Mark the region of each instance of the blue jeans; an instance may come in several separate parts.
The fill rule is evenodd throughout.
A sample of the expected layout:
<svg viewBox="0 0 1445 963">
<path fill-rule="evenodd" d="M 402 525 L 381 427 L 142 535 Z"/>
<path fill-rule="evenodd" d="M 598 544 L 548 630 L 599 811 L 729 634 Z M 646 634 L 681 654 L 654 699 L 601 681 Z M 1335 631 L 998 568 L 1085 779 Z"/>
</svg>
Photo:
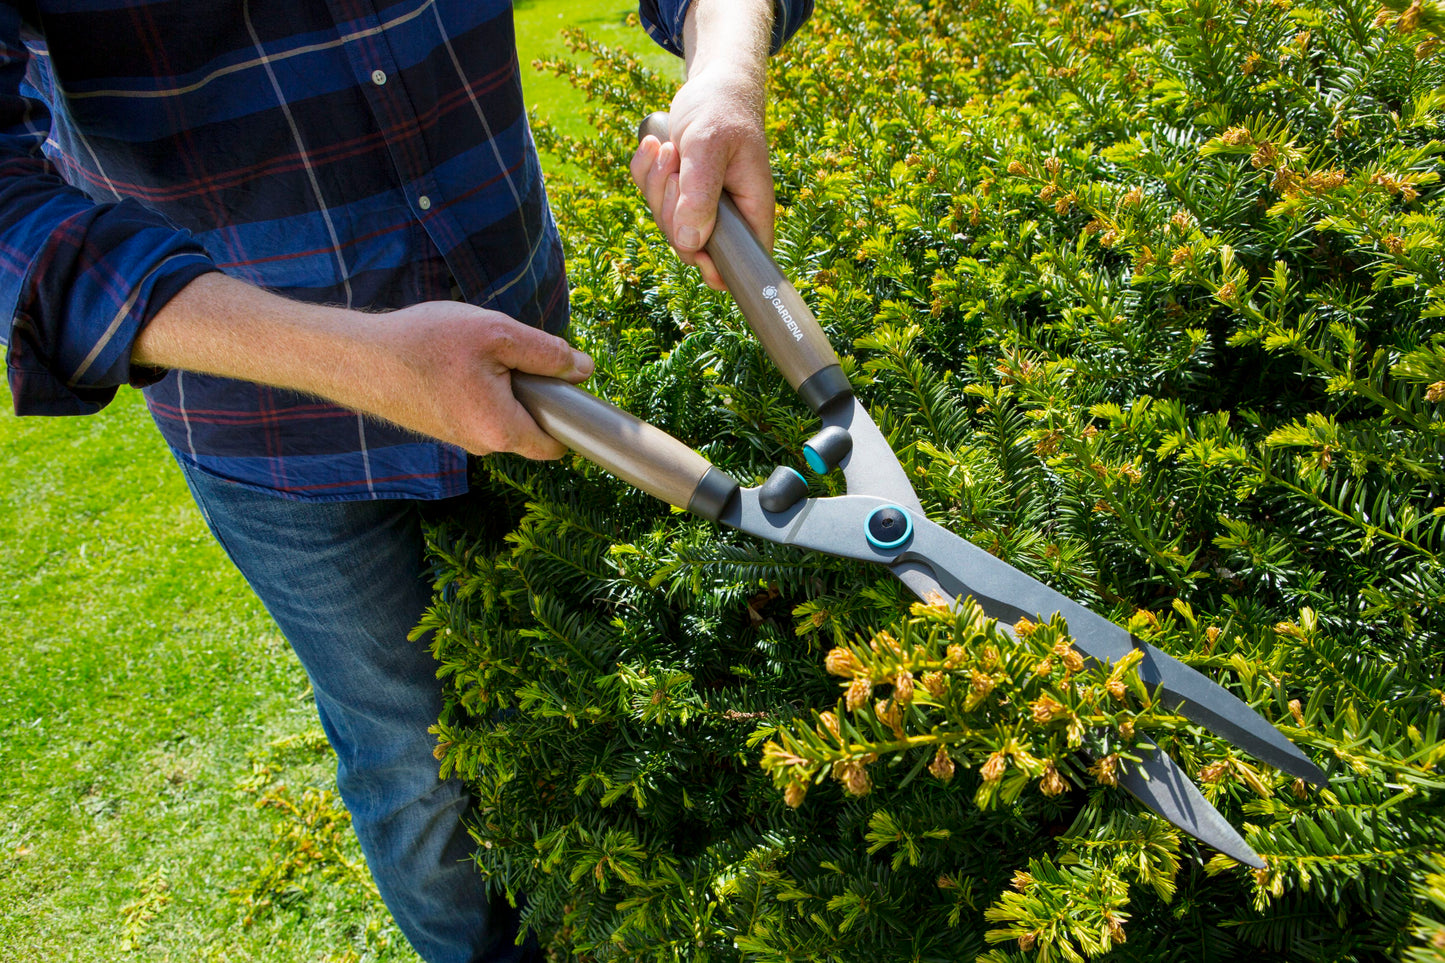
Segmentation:
<svg viewBox="0 0 1445 963">
<path fill-rule="evenodd" d="M 440 780 L 429 727 L 437 721 L 442 703 L 436 663 L 425 643 L 406 640 L 430 601 L 419 505 L 409 501 L 296 502 L 254 491 L 181 464 L 183 473 L 210 529 L 288 639 L 311 680 L 321 724 L 338 757 L 337 782 L 380 894 L 410 943 L 428 963 L 503 963 L 538 958 L 535 945 L 516 947 L 517 914 L 500 895 L 489 900 L 480 874 L 470 862 L 474 845 L 459 819 L 469 806 L 469 795 L 458 779 Z"/>
</svg>

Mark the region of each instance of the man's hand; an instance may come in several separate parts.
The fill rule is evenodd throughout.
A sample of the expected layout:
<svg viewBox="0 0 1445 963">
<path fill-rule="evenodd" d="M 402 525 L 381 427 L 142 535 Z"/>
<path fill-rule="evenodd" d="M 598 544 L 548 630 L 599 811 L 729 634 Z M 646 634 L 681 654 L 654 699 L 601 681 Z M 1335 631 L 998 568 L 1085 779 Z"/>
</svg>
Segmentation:
<svg viewBox="0 0 1445 963">
<path fill-rule="evenodd" d="M 514 452 L 533 459 L 555 459 L 565 453 L 565 447 L 542 431 L 512 393 L 511 373 L 513 369 L 579 383 L 593 372 L 593 359 L 558 338 L 499 313 L 455 301 L 428 302 L 390 313 L 362 316 L 382 354 L 371 370 L 359 372 L 358 383 L 337 401 L 478 454 Z"/>
<path fill-rule="evenodd" d="M 499 313 L 453 301 L 427 302 L 393 312 L 372 314 L 290 301 L 216 272 L 195 279 L 164 307 L 137 338 L 131 355 L 134 363 L 209 373 L 306 392 L 479 454 L 507 451 L 538 459 L 558 458 L 566 449 L 540 429 L 512 394 L 510 373 L 513 369 L 580 382 L 593 371 L 592 359 L 560 339 Z"/>
<path fill-rule="evenodd" d="M 721 291 L 725 284 L 703 248 L 713 230 L 721 190 L 727 190 L 766 250 L 773 244 L 774 189 L 764 128 L 766 59 L 771 32 L 772 0 L 695 0 L 689 10 L 684 30 L 688 77 L 670 107 L 670 144 L 649 136 L 641 142 L 630 164 L 631 176 L 643 193 L 656 220 L 684 262 L 698 266 L 707 284 Z"/>
</svg>

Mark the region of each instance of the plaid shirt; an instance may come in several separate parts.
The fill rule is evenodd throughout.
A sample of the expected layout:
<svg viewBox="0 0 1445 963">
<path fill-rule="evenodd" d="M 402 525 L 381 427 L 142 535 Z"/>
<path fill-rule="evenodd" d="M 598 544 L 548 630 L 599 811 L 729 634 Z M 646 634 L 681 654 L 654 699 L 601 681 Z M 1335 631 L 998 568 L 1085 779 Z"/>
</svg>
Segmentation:
<svg viewBox="0 0 1445 963">
<path fill-rule="evenodd" d="M 556 333 L 567 325 L 568 302 L 561 246 L 547 203 L 523 105 L 509 0 L 328 0 L 324 3 L 254 3 L 250 0 L 35 0 L 0 4 L 0 335 L 17 414 L 82 414 L 100 410 L 123 382 L 143 386 L 153 418 L 178 457 L 209 473 L 289 497 L 312 500 L 450 496 L 466 490 L 465 453 L 306 395 L 218 377 L 132 368 L 129 351 L 137 333 L 170 297 L 201 273 L 218 270 L 295 299 L 377 310 L 460 296 Z M 646 32 L 678 53 L 688 0 L 641 0 Z M 775 49 L 807 18 L 812 0 L 776 0 Z"/>
</svg>

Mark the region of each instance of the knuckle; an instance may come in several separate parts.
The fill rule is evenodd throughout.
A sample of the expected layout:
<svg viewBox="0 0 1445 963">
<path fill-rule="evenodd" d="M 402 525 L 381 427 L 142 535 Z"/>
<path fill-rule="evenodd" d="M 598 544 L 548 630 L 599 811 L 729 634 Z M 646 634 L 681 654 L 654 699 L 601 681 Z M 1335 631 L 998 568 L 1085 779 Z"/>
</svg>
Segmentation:
<svg viewBox="0 0 1445 963">
<path fill-rule="evenodd" d="M 694 124 L 688 127 L 686 134 L 687 145 L 689 149 L 715 147 L 727 138 L 727 129 L 715 120 L 709 122 Z"/>
<path fill-rule="evenodd" d="M 494 357 L 511 355 L 516 349 L 516 339 L 515 334 L 503 326 L 491 325 L 483 337 L 481 346 L 485 354 Z"/>
<path fill-rule="evenodd" d="M 569 369 L 573 364 L 573 355 L 571 346 L 563 339 L 549 336 L 548 347 L 551 357 L 551 362 L 554 367 L 560 370 Z"/>
</svg>

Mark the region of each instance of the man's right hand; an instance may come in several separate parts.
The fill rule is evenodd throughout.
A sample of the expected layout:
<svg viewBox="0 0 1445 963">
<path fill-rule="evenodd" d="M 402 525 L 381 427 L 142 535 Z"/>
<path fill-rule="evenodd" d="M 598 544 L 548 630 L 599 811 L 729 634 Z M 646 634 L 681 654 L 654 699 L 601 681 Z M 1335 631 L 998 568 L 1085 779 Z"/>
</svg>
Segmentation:
<svg viewBox="0 0 1445 963">
<path fill-rule="evenodd" d="M 591 358 L 559 339 L 498 312 L 455 301 L 427 302 L 396 311 L 373 314 L 290 301 L 215 272 L 195 279 L 162 309 L 136 339 L 132 352 L 133 363 L 220 375 L 306 392 L 478 454 L 506 451 L 537 459 L 559 458 L 566 448 L 543 432 L 512 394 L 510 372 L 516 370 L 581 382 L 594 370 Z"/>
<path fill-rule="evenodd" d="M 560 458 L 566 448 L 543 432 L 513 395 L 510 377 L 512 369 L 579 382 L 592 374 L 593 359 L 558 338 L 499 313 L 459 302 L 437 300 L 388 313 L 362 316 L 363 325 L 374 329 L 373 336 L 384 351 L 376 369 L 361 373 L 360 397 L 341 402 L 480 455 L 504 450 L 535 459 Z"/>
</svg>

